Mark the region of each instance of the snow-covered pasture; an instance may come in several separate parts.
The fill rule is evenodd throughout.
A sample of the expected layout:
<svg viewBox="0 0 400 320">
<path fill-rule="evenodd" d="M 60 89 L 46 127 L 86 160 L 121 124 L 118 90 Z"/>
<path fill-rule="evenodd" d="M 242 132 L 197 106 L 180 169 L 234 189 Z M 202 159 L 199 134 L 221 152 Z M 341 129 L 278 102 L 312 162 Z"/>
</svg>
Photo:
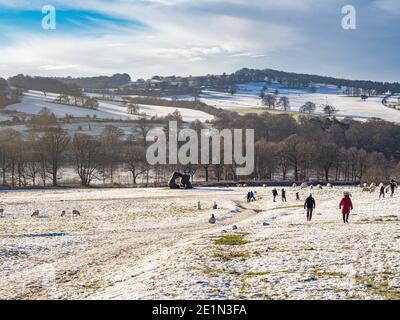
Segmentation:
<svg viewBox="0 0 400 320">
<path fill-rule="evenodd" d="M 255 188 L 259 201 L 248 204 L 244 196 L 251 189 L 243 188 L 204 188 L 184 191 L 160 189 L 51 190 L 45 191 L 0 192 L 0 207 L 4 210 L 0 224 L 0 298 L 41 299 L 309 299 L 399 299 L 400 290 L 400 218 L 398 205 L 399 196 L 378 201 L 378 193 L 362 193 L 360 188 L 336 188 L 312 191 L 317 203 L 313 221 L 307 224 L 302 203 L 311 191 L 298 188 L 287 190 L 288 203 L 272 202 L 272 188 Z M 344 191 L 351 191 L 355 208 L 348 225 L 343 224 L 338 206 Z M 217 222 L 214 226 L 208 223 L 211 214 L 215 214 Z M 40 211 L 39 219 L 29 217 L 36 210 Z M 295 201 L 295 192 L 300 192 L 302 202 Z M 228 241 L 227 246 L 216 243 L 221 238 Z M 71 210 L 78 210 L 83 215 L 74 217 Z M 220 210 L 211 210 L 215 200 Z M 196 209 L 199 200 L 202 210 Z M 66 217 L 60 217 L 65 209 Z"/>
<path fill-rule="evenodd" d="M 50 93 L 45 96 L 44 94 L 40 92 L 30 91 L 25 94 L 21 103 L 8 106 L 6 110 L 21 112 L 31 115 L 37 115 L 43 108 L 47 108 L 56 115 L 56 117 L 62 118 L 68 115 L 81 118 L 85 118 L 87 117 L 108 120 L 138 120 L 140 116 L 127 114 L 127 108 L 122 105 L 122 103 L 117 102 L 99 101 L 99 108 L 96 110 L 54 103 L 53 102 L 57 95 Z M 190 122 L 197 119 L 203 122 L 214 119 L 212 115 L 196 110 L 160 106 L 144 105 L 139 105 L 139 112 L 146 114 L 148 118 L 156 116 L 162 117 L 172 113 L 176 110 L 180 112 L 184 121 Z"/>
<path fill-rule="evenodd" d="M 288 89 L 276 83 L 271 85 L 266 85 L 269 88 L 267 93 L 274 94 L 275 89 L 279 91 L 278 97 L 288 97 L 290 102 L 291 111 L 299 111 L 300 107 L 310 100 L 318 106 L 315 114 L 323 114 L 323 105 L 329 104 L 334 106 L 338 111 L 336 115 L 339 118 L 343 118 L 350 117 L 356 120 L 365 121 L 371 118 L 380 118 L 384 120 L 395 122 L 400 122 L 400 111 L 385 107 L 382 103 L 384 96 L 375 97 L 371 97 L 365 101 L 357 97 L 349 97 L 343 94 L 343 91 L 334 86 L 316 85 L 317 93 L 311 93 L 309 89 Z M 201 95 L 201 100 L 209 105 L 225 109 L 232 109 L 237 110 L 251 108 L 259 108 L 263 107 L 259 95 L 265 84 L 263 83 L 251 83 L 253 84 L 240 85 L 236 94 L 232 96 L 230 93 L 207 90 Z M 398 101 L 398 97 L 394 96 L 389 99 L 389 103 L 394 103 Z"/>
</svg>

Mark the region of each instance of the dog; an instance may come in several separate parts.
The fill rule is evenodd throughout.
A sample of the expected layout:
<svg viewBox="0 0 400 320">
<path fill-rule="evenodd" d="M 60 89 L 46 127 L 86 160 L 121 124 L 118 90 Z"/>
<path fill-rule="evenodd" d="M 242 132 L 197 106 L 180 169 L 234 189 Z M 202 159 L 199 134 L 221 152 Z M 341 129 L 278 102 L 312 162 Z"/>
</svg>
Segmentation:
<svg viewBox="0 0 400 320">
<path fill-rule="evenodd" d="M 81 216 L 81 213 L 77 210 L 73 210 L 72 214 L 74 215 L 72 216 Z"/>
</svg>

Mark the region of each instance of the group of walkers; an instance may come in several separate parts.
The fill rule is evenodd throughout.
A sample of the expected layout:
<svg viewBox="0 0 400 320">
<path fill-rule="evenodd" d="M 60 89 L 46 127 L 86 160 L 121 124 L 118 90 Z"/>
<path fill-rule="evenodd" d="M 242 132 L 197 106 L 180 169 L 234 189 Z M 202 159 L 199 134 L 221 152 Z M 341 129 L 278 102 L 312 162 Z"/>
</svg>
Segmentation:
<svg viewBox="0 0 400 320">
<path fill-rule="evenodd" d="M 249 203 L 255 201 L 256 201 L 255 192 L 251 191 L 247 193 L 247 202 Z"/>
<path fill-rule="evenodd" d="M 351 195 L 349 192 L 345 192 L 344 195 L 339 204 L 339 208 L 342 214 L 344 223 L 349 223 L 349 219 L 350 215 L 354 208 L 353 203 L 351 199 Z M 313 213 L 316 208 L 316 201 L 311 193 L 310 196 L 305 200 L 304 207 L 306 211 L 307 215 L 307 221 L 312 222 Z M 386 193 L 390 192 L 390 196 L 393 197 L 398 186 L 398 185 L 394 179 L 392 179 L 389 186 L 386 188 L 385 186 L 381 186 L 380 190 L 380 194 L 379 198 L 385 198 Z M 273 200 L 275 203 L 278 196 L 278 191 L 275 187 L 272 192 L 273 196 Z M 282 202 L 287 202 L 285 189 L 282 189 L 281 193 L 282 197 Z M 300 202 L 300 196 L 298 191 L 296 194 L 296 200 Z"/>
<path fill-rule="evenodd" d="M 282 189 L 281 192 L 281 196 L 282 202 L 287 202 L 286 194 L 286 190 L 284 189 Z M 277 189 L 275 189 L 277 188 L 273 189 L 272 194 L 273 192 L 273 201 L 276 202 L 276 198 L 277 198 L 279 194 Z"/>
<path fill-rule="evenodd" d="M 354 209 L 352 201 L 350 195 L 350 193 L 346 192 L 345 192 L 343 197 L 340 202 L 339 207 L 343 216 L 343 222 L 345 223 L 349 223 L 349 217 L 352 210 Z M 307 212 L 307 221 L 311 222 L 312 221 L 313 213 L 316 207 L 316 202 L 312 194 L 310 194 L 310 195 L 306 200 L 304 206 L 304 208 Z"/>
<path fill-rule="evenodd" d="M 398 186 L 397 182 L 393 179 L 392 179 L 390 184 L 387 188 L 383 185 L 381 185 L 380 190 L 379 200 L 380 199 L 384 199 L 386 195 L 387 192 L 388 194 L 390 190 L 392 199 Z"/>
</svg>

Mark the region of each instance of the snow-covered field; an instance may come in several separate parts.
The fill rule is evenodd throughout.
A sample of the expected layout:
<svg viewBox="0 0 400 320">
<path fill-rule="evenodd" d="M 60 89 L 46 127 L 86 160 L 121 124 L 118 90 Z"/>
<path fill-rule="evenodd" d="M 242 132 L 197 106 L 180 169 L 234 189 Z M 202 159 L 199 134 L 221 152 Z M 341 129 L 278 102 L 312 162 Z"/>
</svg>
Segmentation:
<svg viewBox="0 0 400 320">
<path fill-rule="evenodd" d="M 306 223 L 302 203 L 294 200 L 295 190 L 288 190 L 288 203 L 272 202 L 270 188 L 256 188 L 259 201 L 247 205 L 244 198 L 247 188 L 203 188 L 190 191 L 150 189 L 59 190 L 7 192 L 0 192 L 0 207 L 6 209 L 0 222 L 0 299 L 235 299 L 400 299 L 400 213 L 398 208 L 399 196 L 378 201 L 378 194 L 368 194 L 351 187 L 355 208 L 349 225 L 343 224 L 338 207 L 344 188 L 313 190 L 318 206 L 313 223 Z M 235 241 L 233 246 L 218 244 L 217 240 L 226 240 L 226 236 L 242 236 L 244 241 Z M 79 217 L 60 217 L 61 211 L 77 209 L 83 214 Z M 218 222 L 212 226 L 207 221 L 214 212 Z M 41 213 L 40 218 L 31 218 L 30 214 L 38 208 Z M 217 211 L 210 209 L 215 200 L 220 207 Z M 310 190 L 301 190 L 302 200 L 309 194 Z M 196 209 L 199 200 L 203 210 Z M 235 224 L 239 230 L 232 230 Z"/>
<path fill-rule="evenodd" d="M 323 105 L 330 104 L 334 106 L 338 111 L 336 117 L 341 118 L 350 117 L 356 120 L 364 121 L 370 118 L 380 118 L 384 120 L 395 122 L 400 122 L 400 110 L 396 110 L 385 107 L 382 103 L 384 96 L 374 97 L 370 97 L 366 102 L 357 97 L 349 97 L 344 95 L 343 91 L 333 86 L 316 86 L 317 92 L 312 94 L 309 89 L 291 89 L 285 88 L 278 84 L 267 85 L 269 93 L 273 94 L 275 90 L 279 90 L 279 94 L 278 99 L 283 96 L 288 97 L 290 101 L 291 111 L 299 111 L 300 107 L 309 101 L 314 102 L 317 106 L 316 114 L 323 114 Z M 204 102 L 212 106 L 225 109 L 232 109 L 237 110 L 249 108 L 259 108 L 263 107 L 259 96 L 261 91 L 265 85 L 264 83 L 254 83 L 252 84 L 240 85 L 238 92 L 234 95 L 228 93 L 213 91 L 204 91 L 200 98 Z M 393 95 L 388 103 L 393 103 L 397 102 L 399 97 Z"/>
<path fill-rule="evenodd" d="M 115 120 L 137 120 L 139 117 L 135 115 L 131 115 L 127 113 L 127 108 L 123 107 L 121 103 L 101 101 L 98 110 L 93 110 L 66 105 L 53 103 L 53 102 L 57 95 L 49 93 L 45 97 L 43 93 L 31 91 L 24 95 L 23 100 L 21 103 L 8 106 L 6 109 L 10 111 L 16 111 L 25 113 L 31 115 L 37 115 L 43 108 L 47 108 L 58 117 L 65 117 L 66 115 L 70 115 L 83 118 L 88 117 L 93 118 L 95 115 L 98 119 Z M 180 112 L 184 121 L 190 122 L 197 119 L 203 122 L 214 119 L 212 115 L 196 110 L 146 105 L 139 105 L 139 112 L 144 113 L 149 117 L 157 116 L 161 117 L 173 113 L 176 109 Z"/>
</svg>

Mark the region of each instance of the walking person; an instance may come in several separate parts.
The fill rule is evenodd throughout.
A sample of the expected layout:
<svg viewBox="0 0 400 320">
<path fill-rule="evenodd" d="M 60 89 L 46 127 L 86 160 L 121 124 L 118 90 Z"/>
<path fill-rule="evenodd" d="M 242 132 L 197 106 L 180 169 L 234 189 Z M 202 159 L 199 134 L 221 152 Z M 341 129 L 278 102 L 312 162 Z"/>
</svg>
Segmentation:
<svg viewBox="0 0 400 320">
<path fill-rule="evenodd" d="M 384 200 L 385 196 L 385 187 L 383 184 L 380 189 L 380 192 L 379 199 L 383 198 Z"/>
<path fill-rule="evenodd" d="M 296 192 L 296 201 L 300 201 L 301 199 L 300 200 L 300 196 L 299 192 Z"/>
<path fill-rule="evenodd" d="M 350 214 L 353 209 L 353 204 L 350 197 L 350 194 L 346 192 L 344 195 L 344 197 L 341 201 L 338 208 L 342 210 L 343 220 L 344 223 L 349 223 L 349 218 Z"/>
<path fill-rule="evenodd" d="M 314 198 L 313 197 L 311 193 L 310 195 L 306 200 L 304 205 L 304 209 L 308 210 L 307 211 L 307 221 L 311 222 L 312 220 L 313 212 L 316 207 L 316 203 Z"/>
<path fill-rule="evenodd" d="M 393 179 L 392 179 L 390 184 L 391 194 L 392 199 L 395 193 L 395 191 L 398 186 L 395 180 Z"/>
<path fill-rule="evenodd" d="M 273 202 L 276 202 L 276 199 L 278 195 L 278 192 L 276 188 L 275 189 L 274 188 L 272 192 L 273 196 Z"/>
<path fill-rule="evenodd" d="M 282 202 L 287 202 L 286 196 L 286 192 L 285 189 L 282 189 L 281 193 L 282 197 Z"/>
</svg>

